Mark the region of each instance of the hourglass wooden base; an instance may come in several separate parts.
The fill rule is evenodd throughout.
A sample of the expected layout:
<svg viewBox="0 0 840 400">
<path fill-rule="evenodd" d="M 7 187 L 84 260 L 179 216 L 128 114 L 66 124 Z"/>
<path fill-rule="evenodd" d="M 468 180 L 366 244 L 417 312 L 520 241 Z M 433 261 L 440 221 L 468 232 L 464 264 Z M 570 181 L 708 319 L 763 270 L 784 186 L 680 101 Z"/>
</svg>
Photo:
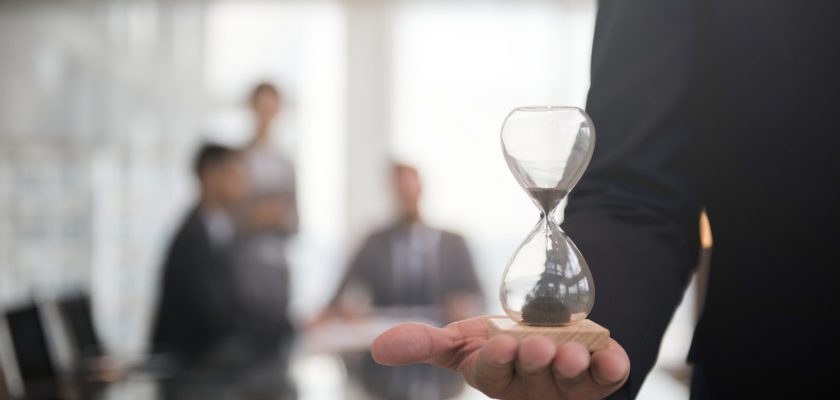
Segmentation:
<svg viewBox="0 0 840 400">
<path fill-rule="evenodd" d="M 508 318 L 499 317 L 501 318 L 493 318 L 489 320 L 489 334 L 491 337 L 496 335 L 503 334 L 512 336 L 519 340 L 531 335 L 541 335 L 547 337 L 552 340 L 557 344 L 569 342 L 577 342 L 583 344 L 591 352 L 602 350 L 607 348 L 609 341 L 609 330 L 592 321 L 585 319 L 571 325 L 555 327 L 533 326 L 519 324 Z"/>
</svg>

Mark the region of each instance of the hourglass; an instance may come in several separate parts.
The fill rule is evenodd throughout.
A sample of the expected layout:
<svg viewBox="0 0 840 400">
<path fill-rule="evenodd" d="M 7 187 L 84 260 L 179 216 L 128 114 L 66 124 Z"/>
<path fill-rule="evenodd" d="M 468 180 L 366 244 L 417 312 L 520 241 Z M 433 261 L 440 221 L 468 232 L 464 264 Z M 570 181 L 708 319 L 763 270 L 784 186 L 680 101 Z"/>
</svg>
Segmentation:
<svg viewBox="0 0 840 400">
<path fill-rule="evenodd" d="M 514 254 L 505 270 L 500 289 L 500 297 L 504 311 L 509 318 L 494 318 L 488 323 L 491 335 L 505 333 L 519 338 L 536 334 L 546 336 L 559 343 L 576 340 L 594 351 L 607 347 L 610 332 L 586 318 L 594 303 L 594 286 L 591 273 L 580 251 L 554 220 L 557 207 L 579 180 L 590 160 L 594 149 L 595 132 L 592 122 L 584 111 L 575 107 L 535 106 L 517 108 L 510 113 L 504 121 L 501 133 L 501 141 L 504 157 L 516 180 L 527 192 L 540 212 L 540 220 Z"/>
</svg>

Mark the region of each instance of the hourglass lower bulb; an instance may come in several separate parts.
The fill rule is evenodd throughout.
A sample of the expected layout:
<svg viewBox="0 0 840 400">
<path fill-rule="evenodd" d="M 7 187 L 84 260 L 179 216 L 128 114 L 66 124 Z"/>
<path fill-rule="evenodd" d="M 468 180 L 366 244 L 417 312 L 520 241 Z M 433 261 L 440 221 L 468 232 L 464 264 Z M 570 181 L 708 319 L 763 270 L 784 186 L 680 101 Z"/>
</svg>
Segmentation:
<svg viewBox="0 0 840 400">
<path fill-rule="evenodd" d="M 528 325 L 543 326 L 556 326 L 569 324 L 585 319 L 592 307 L 594 299 L 594 288 L 588 267 L 577 248 L 551 218 L 549 211 L 538 223 L 513 257 L 503 278 L 500 295 L 505 312 L 514 321 Z"/>
<path fill-rule="evenodd" d="M 594 130 L 591 120 L 583 110 L 574 107 L 536 106 L 515 108 L 506 118 L 501 133 L 501 141 L 504 157 L 515 178 L 530 196 L 540 213 L 539 221 L 512 257 L 505 271 L 500 288 L 501 305 L 511 321 L 491 320 L 491 330 L 522 334 L 536 333 L 553 335 L 560 339 L 574 337 L 580 338 L 579 333 L 584 330 L 594 342 L 588 343 L 591 350 L 607 345 L 608 331 L 586 319 L 594 303 L 594 284 L 589 268 L 579 250 L 552 217 L 562 201 L 581 177 L 591 158 L 594 147 Z"/>
</svg>

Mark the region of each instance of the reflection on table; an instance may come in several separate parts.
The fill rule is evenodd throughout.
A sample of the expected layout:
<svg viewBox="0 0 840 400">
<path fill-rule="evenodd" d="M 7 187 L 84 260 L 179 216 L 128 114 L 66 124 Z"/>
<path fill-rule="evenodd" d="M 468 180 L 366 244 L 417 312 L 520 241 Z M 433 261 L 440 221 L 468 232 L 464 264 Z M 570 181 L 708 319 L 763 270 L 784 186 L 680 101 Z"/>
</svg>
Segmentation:
<svg viewBox="0 0 840 400">
<path fill-rule="evenodd" d="M 375 337 L 396 324 L 410 321 L 435 325 L 434 321 L 439 321 L 438 309 L 425 307 L 397 307 L 378 309 L 372 315 L 328 319 L 301 330 L 291 361 L 291 374 L 298 388 L 298 399 L 371 399 L 370 394 L 364 389 L 362 371 L 366 368 L 371 368 L 369 354 L 370 345 Z M 34 352 L 45 356 L 40 359 L 50 365 L 51 376 L 41 379 L 26 379 L 26 398 L 41 399 L 149 400 L 166 398 L 167 387 L 171 387 L 172 367 L 166 357 L 161 355 L 137 355 L 129 360 L 110 357 L 98 351 L 89 353 L 100 355 L 79 357 L 77 369 L 68 373 L 61 373 L 51 364 L 52 358 L 48 356 L 47 336 L 43 308 L 30 305 L 20 309 L 27 325 L 27 342 L 21 344 L 32 348 L 20 349 L 31 357 Z M 272 398 L 255 396 L 231 390 L 226 376 L 198 377 L 177 394 L 177 400 L 202 399 L 229 399 L 242 400 Z M 21 397 L 11 397 L 2 389 L 0 399 Z M 3 336 L 8 343 L 10 329 L 6 328 Z M 6 370 L 0 383 L 7 381 L 10 374 Z M 22 385 L 20 374 L 11 379 Z M 45 341 L 31 340 L 41 335 Z M 15 330 L 19 321 L 12 319 Z"/>
</svg>

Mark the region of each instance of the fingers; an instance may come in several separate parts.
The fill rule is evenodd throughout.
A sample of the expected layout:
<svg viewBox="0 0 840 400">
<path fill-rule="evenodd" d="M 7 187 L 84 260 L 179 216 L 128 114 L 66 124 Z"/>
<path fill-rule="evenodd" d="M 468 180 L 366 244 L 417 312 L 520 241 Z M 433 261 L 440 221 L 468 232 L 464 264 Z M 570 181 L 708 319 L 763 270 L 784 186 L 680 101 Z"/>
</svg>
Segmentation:
<svg viewBox="0 0 840 400">
<path fill-rule="evenodd" d="M 554 393 L 556 393 L 555 385 L 551 371 L 549 367 L 556 356 L 557 349 L 554 343 L 547 338 L 540 336 L 532 336 L 521 341 L 517 355 L 516 368 L 516 373 L 527 398 L 535 399 L 540 398 L 552 398 Z"/>
<path fill-rule="evenodd" d="M 626 352 L 618 343 L 611 339 L 608 348 L 590 355 L 584 346 L 578 343 L 567 343 L 556 345 L 546 337 L 532 336 L 518 342 L 514 338 L 502 335 L 487 339 L 487 316 L 458 322 L 441 329 L 415 323 L 402 324 L 388 330 L 374 341 L 371 351 L 374 360 L 385 365 L 400 365 L 425 362 L 431 363 L 460 372 L 470 385 L 495 398 L 556 398 L 561 394 L 568 398 L 603 398 L 621 387 L 629 376 L 630 362 Z"/>
<path fill-rule="evenodd" d="M 592 355 L 590 372 L 593 380 L 601 386 L 610 387 L 614 386 L 619 387 L 625 382 L 629 375 L 630 367 L 630 363 L 629 358 L 624 350 L 618 343 L 611 339 L 608 349 L 600 351 Z"/>
<path fill-rule="evenodd" d="M 457 343 L 456 334 L 449 330 L 434 328 L 426 325 L 414 323 L 408 323 L 399 325 L 390 329 L 375 339 L 372 345 L 371 353 L 375 361 L 384 365 L 402 365 L 416 363 L 427 362 L 439 357 L 453 349 Z"/>
<path fill-rule="evenodd" d="M 516 358 L 519 345 L 515 339 L 509 336 L 504 335 L 491 338 L 478 354 L 477 359 L 473 367 L 473 371 L 462 371 L 468 382 L 473 386 L 492 397 L 496 397 L 506 391 L 511 384 L 514 376 L 513 362 Z"/>
<path fill-rule="evenodd" d="M 590 355 L 587 349 L 582 345 L 578 343 L 571 342 L 562 344 L 557 346 L 557 353 L 552 366 L 552 371 L 558 387 L 563 388 L 575 384 L 582 383 L 587 376 L 590 363 Z"/>
<path fill-rule="evenodd" d="M 616 342 L 612 340 L 609 348 L 590 355 L 587 349 L 579 343 L 565 343 L 558 346 L 557 353 L 552 368 L 555 383 L 559 391 L 569 398 L 603 398 L 621 387 L 629 375 L 629 359 L 624 351 Z"/>
</svg>

